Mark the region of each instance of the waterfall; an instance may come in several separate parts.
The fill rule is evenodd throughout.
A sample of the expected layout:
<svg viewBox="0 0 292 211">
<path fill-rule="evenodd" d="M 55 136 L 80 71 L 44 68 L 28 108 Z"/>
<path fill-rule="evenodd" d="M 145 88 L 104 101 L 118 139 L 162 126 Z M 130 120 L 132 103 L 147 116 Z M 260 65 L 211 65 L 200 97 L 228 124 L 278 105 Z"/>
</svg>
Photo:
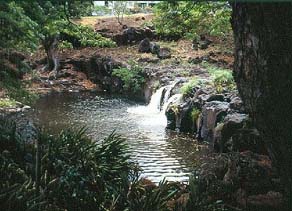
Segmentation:
<svg viewBox="0 0 292 211">
<path fill-rule="evenodd" d="M 164 86 L 160 88 L 151 96 L 150 102 L 147 107 L 149 110 L 150 111 L 154 113 L 157 112 L 159 113 L 161 109 L 161 100 L 163 96 L 163 93 L 167 86 Z"/>
<path fill-rule="evenodd" d="M 164 114 L 167 107 L 167 105 L 171 102 L 168 100 L 174 99 L 171 97 L 171 92 L 172 90 L 176 85 L 179 81 L 176 81 L 169 85 L 164 86 L 160 88 L 151 96 L 150 103 L 146 106 L 139 106 L 132 108 L 128 108 L 128 110 L 126 110 L 130 113 L 143 114 L 160 114 L 160 113 Z"/>
</svg>

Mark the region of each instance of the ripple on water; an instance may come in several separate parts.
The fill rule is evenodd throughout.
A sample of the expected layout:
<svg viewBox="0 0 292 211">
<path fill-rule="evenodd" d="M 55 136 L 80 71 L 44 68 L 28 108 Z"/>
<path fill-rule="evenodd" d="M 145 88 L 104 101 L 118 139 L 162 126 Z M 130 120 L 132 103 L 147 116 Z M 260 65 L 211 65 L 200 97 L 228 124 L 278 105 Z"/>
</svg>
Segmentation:
<svg viewBox="0 0 292 211">
<path fill-rule="evenodd" d="M 138 105 L 134 102 L 121 98 L 112 98 L 104 96 L 96 96 L 92 94 L 77 95 L 73 93 L 66 95 L 52 95 L 39 100 L 36 106 L 37 112 L 35 117 L 40 123 L 56 132 L 65 127 L 73 125 L 88 127 L 88 134 L 95 139 L 100 139 L 106 136 L 115 130 L 120 134 L 127 139 L 133 160 L 137 161 L 143 170 L 142 176 L 150 179 L 156 183 L 165 178 L 172 181 L 187 181 L 190 170 L 190 166 L 186 155 L 189 148 L 179 144 L 173 144 L 173 137 L 168 135 L 165 130 L 166 122 L 165 116 L 160 113 L 151 111 L 145 106 Z"/>
</svg>

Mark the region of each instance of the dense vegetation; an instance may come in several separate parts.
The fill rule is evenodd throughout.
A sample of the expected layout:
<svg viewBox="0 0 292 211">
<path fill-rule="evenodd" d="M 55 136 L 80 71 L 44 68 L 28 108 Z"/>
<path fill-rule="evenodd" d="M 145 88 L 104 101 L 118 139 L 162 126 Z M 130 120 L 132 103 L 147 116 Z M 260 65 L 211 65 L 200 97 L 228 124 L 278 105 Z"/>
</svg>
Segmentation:
<svg viewBox="0 0 292 211">
<path fill-rule="evenodd" d="M 57 136 L 51 136 L 44 132 L 37 134 L 35 143 L 29 143 L 16 131 L 16 127 L 14 123 L 1 119 L 0 124 L 0 166 L 1 170 L 0 177 L 1 181 L 0 202 L 1 208 L 7 210 L 123 210 L 128 207 L 131 210 L 143 210 L 160 210 L 166 208 L 166 203 L 170 198 L 174 196 L 178 189 L 175 184 L 171 185 L 166 182 L 162 182 L 158 187 L 152 186 L 147 189 L 139 178 L 139 169 L 136 164 L 131 162 L 129 159 L 128 149 L 124 139 L 115 134 L 111 134 L 104 140 L 100 142 L 92 142 L 84 133 L 84 129 L 74 132 L 70 130 L 63 131 Z M 159 198 L 156 198 L 158 193 Z"/>
<path fill-rule="evenodd" d="M 179 1 L 173 1 L 169 2 L 165 1 L 158 4 L 155 10 L 155 17 L 154 24 L 156 29 L 159 34 L 163 36 L 176 38 L 185 37 L 195 39 L 201 34 L 216 35 L 224 36 L 231 33 L 230 17 L 231 9 L 227 2 L 207 2 Z"/>
<path fill-rule="evenodd" d="M 114 47 L 115 43 L 111 40 L 95 33 L 93 29 L 85 26 L 78 25 L 72 22 L 70 18 L 77 18 L 83 15 L 87 15 L 91 14 L 92 8 L 92 1 L 85 2 L 81 1 L 0 1 L 0 8 L 1 29 L 0 34 L 1 38 L 0 43 L 0 88 L 6 90 L 8 97 L 27 104 L 31 103 L 36 97 L 25 91 L 26 84 L 19 81 L 25 73 L 31 71 L 29 63 L 23 60 L 27 57 L 20 52 L 33 54 L 40 47 L 46 52 L 47 58 L 46 70 L 50 70 L 58 71 L 59 64 L 56 59 L 57 55 L 57 49 L 88 47 Z"/>
</svg>

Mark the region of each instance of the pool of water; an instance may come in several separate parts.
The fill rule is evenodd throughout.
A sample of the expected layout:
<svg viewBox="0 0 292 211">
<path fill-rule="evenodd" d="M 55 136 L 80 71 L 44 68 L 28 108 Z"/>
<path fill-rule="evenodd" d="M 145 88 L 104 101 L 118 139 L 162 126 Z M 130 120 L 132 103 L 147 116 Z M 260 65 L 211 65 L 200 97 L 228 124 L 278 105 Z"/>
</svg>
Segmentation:
<svg viewBox="0 0 292 211">
<path fill-rule="evenodd" d="M 68 93 L 66 94 L 54 94 L 40 99 L 36 104 L 32 116 L 38 123 L 51 131 L 51 132 L 56 133 L 65 128 L 70 127 L 80 128 L 84 126 L 88 129 L 87 134 L 95 140 L 99 140 L 110 134 L 114 130 L 126 138 L 131 152 L 131 159 L 136 160 L 143 170 L 142 176 L 147 178 L 157 183 L 164 178 L 171 181 L 177 181 L 186 182 L 193 166 L 196 164 L 196 160 L 202 151 L 196 143 L 191 137 L 178 134 L 165 130 L 166 122 L 165 116 L 160 112 L 153 112 L 146 106 L 131 100 L 119 97 L 98 95 L 95 93 Z"/>
</svg>

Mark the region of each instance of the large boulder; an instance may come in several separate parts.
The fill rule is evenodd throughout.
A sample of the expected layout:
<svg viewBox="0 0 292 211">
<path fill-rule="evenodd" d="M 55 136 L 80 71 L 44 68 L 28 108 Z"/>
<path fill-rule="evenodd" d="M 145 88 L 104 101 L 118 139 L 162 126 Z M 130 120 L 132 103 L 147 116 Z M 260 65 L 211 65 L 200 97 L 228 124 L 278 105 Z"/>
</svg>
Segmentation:
<svg viewBox="0 0 292 211">
<path fill-rule="evenodd" d="M 160 50 L 160 46 L 156 43 L 152 43 L 154 42 L 150 43 L 150 52 L 153 54 L 158 54 Z"/>
<path fill-rule="evenodd" d="M 273 208 L 273 210 L 281 210 L 283 203 L 283 198 L 281 194 L 278 193 L 284 189 L 279 183 L 279 178 L 275 170 L 272 166 L 272 163 L 269 157 L 265 155 L 261 155 L 247 151 L 246 152 L 236 153 L 225 153 L 217 155 L 207 160 L 199 167 L 197 172 L 196 172 L 198 188 L 205 201 L 209 204 L 216 202 L 217 200 L 221 200 L 225 203 L 246 210 L 265 210 L 262 208 Z M 252 207 L 253 209 L 246 209 Z M 254 209 L 256 207 L 260 209 Z"/>
<path fill-rule="evenodd" d="M 150 52 L 150 48 L 151 44 L 149 39 L 147 38 L 143 39 L 139 44 L 138 48 L 138 52 L 142 53 L 146 53 Z"/>
<path fill-rule="evenodd" d="M 215 129 L 214 134 L 213 144 L 215 152 L 229 152 L 236 151 L 240 152 L 248 150 L 257 153 L 263 154 L 267 154 L 266 146 L 262 137 L 259 133 L 257 129 L 253 127 L 251 123 L 249 122 L 249 118 L 247 114 L 237 113 L 230 113 L 224 119 L 223 123 L 217 125 Z"/>
<path fill-rule="evenodd" d="M 212 141 L 214 136 L 214 130 L 217 124 L 222 121 L 227 114 L 227 112 L 229 108 L 229 104 L 226 102 L 217 101 L 213 101 L 211 102 L 207 102 L 203 107 L 199 125 L 198 130 L 198 138 L 201 140 L 208 141 Z"/>
</svg>

